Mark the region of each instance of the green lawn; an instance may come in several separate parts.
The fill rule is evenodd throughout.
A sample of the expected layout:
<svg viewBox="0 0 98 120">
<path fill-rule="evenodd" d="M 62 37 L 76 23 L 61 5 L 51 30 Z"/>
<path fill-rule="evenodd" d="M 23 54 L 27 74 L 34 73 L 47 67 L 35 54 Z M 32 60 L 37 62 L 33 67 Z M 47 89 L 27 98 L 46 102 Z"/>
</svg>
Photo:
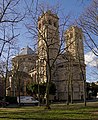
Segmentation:
<svg viewBox="0 0 98 120">
<path fill-rule="evenodd" d="M 22 119 L 27 120 L 65 120 L 69 119 L 73 120 L 71 119 L 77 120 L 75 119 L 80 120 L 84 120 L 82 119 L 87 120 L 85 119 L 90 120 L 94 120 L 92 119 L 98 120 L 98 102 L 93 102 L 91 103 L 87 103 L 87 105 L 85 108 L 83 103 L 74 104 L 70 104 L 68 107 L 66 104 L 52 104 L 51 106 L 51 110 L 46 110 L 44 106 L 39 107 L 37 106 L 28 106 L 30 107 L 26 106 L 13 108 L 0 108 L 0 120 L 5 120 L 3 119 L 9 120 L 13 120 L 11 119 L 18 120 L 24 120 Z"/>
</svg>

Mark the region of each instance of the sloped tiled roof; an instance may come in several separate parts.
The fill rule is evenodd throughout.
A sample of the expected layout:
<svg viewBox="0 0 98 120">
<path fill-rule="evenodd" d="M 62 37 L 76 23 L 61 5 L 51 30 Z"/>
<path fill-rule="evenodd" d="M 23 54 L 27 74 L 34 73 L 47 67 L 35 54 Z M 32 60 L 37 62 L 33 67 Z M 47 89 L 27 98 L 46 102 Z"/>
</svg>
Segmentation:
<svg viewBox="0 0 98 120">
<path fill-rule="evenodd" d="M 34 54 L 34 52 L 31 48 L 27 46 L 27 47 L 21 49 L 20 55 L 29 55 Z"/>
</svg>

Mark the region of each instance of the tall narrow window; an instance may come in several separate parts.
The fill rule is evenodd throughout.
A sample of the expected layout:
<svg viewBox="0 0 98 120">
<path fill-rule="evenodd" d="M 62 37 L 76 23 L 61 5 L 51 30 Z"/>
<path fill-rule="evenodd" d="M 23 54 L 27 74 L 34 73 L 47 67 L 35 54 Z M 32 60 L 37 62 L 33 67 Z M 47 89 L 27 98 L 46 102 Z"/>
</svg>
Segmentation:
<svg viewBox="0 0 98 120">
<path fill-rule="evenodd" d="M 43 20 L 42 25 L 45 25 L 45 20 Z"/>
<path fill-rule="evenodd" d="M 57 22 L 54 22 L 54 27 L 57 27 Z"/>
<path fill-rule="evenodd" d="M 50 20 L 47 22 L 51 25 L 52 25 L 52 21 Z"/>
<path fill-rule="evenodd" d="M 41 29 L 41 24 L 39 24 L 39 29 Z"/>
<path fill-rule="evenodd" d="M 70 38 L 73 38 L 73 34 L 71 32 L 70 34 Z"/>
</svg>

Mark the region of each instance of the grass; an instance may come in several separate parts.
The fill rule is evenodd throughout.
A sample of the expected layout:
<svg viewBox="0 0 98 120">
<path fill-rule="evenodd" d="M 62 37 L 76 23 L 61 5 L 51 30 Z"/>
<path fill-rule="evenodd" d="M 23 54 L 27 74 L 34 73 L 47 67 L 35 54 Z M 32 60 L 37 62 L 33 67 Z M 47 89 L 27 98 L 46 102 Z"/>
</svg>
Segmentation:
<svg viewBox="0 0 98 120">
<path fill-rule="evenodd" d="M 83 103 L 71 104 L 68 106 L 65 104 L 53 104 L 52 103 L 51 108 L 50 110 L 46 110 L 44 106 L 39 107 L 37 106 L 27 106 L 19 107 L 13 108 L 15 107 L 9 108 L 10 107 L 4 108 L 0 108 L 0 120 L 14 120 L 12 119 L 17 120 L 73 120 L 71 119 L 78 120 L 98 120 L 98 102 L 90 102 L 92 103 L 87 103 L 87 105 L 85 108 Z"/>
</svg>

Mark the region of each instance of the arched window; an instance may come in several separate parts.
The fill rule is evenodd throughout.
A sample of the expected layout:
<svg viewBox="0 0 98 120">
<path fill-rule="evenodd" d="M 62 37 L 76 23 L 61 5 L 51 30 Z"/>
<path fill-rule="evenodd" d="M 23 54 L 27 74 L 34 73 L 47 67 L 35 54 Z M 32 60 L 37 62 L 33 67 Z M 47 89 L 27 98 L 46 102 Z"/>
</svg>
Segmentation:
<svg viewBox="0 0 98 120">
<path fill-rule="evenodd" d="M 70 34 L 70 38 L 73 38 L 73 34 L 71 32 Z"/>
<path fill-rule="evenodd" d="M 40 30 L 41 28 L 41 24 L 40 23 L 38 27 L 39 27 Z"/>
<path fill-rule="evenodd" d="M 57 22 L 54 22 L 54 27 L 57 27 Z"/>
<path fill-rule="evenodd" d="M 48 22 L 51 26 L 52 25 L 52 21 L 50 20 L 48 20 Z"/>
<path fill-rule="evenodd" d="M 42 23 L 42 25 L 45 25 L 45 20 L 43 20 Z"/>
</svg>

